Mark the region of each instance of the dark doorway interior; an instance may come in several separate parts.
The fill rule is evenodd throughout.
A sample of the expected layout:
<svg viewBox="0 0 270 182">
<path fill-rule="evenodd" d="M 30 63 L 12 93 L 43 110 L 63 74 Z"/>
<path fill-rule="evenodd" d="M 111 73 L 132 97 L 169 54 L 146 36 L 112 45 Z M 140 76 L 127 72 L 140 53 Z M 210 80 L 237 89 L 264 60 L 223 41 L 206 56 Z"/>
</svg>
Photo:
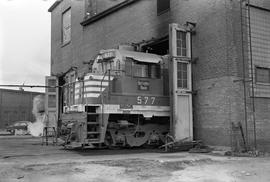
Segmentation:
<svg viewBox="0 0 270 182">
<path fill-rule="evenodd" d="M 165 36 L 165 37 L 158 39 L 152 42 L 142 46 L 142 51 L 145 52 L 161 55 L 165 55 L 169 54 L 169 43 L 168 36 Z"/>
</svg>

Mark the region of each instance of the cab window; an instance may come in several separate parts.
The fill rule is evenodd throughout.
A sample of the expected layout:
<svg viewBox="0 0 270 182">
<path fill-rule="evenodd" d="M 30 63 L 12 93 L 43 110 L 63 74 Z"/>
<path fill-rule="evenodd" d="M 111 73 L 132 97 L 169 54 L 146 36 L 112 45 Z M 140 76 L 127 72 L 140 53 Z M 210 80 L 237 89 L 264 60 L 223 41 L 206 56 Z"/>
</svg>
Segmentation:
<svg viewBox="0 0 270 182">
<path fill-rule="evenodd" d="M 127 59 L 125 63 L 125 68 L 126 76 L 140 77 L 145 78 L 160 78 L 160 65 L 156 64 L 152 64 L 140 62 L 132 61 L 134 60 Z"/>
<path fill-rule="evenodd" d="M 102 69 L 103 73 L 104 73 L 109 70 L 112 70 L 112 62 L 110 61 L 105 61 L 103 62 L 102 63 Z"/>
<path fill-rule="evenodd" d="M 133 67 L 133 73 L 134 77 L 144 77 L 148 78 L 149 76 L 149 65 L 145 64 L 137 63 L 135 63 Z"/>
</svg>

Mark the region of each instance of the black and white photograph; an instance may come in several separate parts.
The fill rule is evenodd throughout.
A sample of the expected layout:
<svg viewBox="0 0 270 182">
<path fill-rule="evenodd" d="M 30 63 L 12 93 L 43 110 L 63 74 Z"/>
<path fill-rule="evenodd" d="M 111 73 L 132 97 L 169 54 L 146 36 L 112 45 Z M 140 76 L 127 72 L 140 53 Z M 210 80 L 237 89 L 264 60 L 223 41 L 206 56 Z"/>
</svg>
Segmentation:
<svg viewBox="0 0 270 182">
<path fill-rule="evenodd" d="M 0 182 L 270 182 L 270 0 L 0 0 Z"/>
</svg>

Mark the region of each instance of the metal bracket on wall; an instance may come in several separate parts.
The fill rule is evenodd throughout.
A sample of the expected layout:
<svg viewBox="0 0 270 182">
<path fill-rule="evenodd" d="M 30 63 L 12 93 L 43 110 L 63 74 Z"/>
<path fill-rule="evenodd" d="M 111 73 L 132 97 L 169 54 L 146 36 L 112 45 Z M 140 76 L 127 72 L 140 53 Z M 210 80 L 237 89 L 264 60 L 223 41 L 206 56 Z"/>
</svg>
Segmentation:
<svg viewBox="0 0 270 182">
<path fill-rule="evenodd" d="M 190 91 L 186 91 L 186 93 L 189 93 L 193 95 L 197 95 L 198 91 L 197 90 L 194 90 Z"/>
<path fill-rule="evenodd" d="M 190 62 L 193 64 L 197 64 L 197 61 L 200 59 L 197 57 L 193 57 L 195 58 L 192 58 Z"/>
<path fill-rule="evenodd" d="M 188 94 L 197 95 L 197 92 L 199 91 L 195 90 L 190 91 L 182 90 L 180 91 L 176 91 L 176 93 L 181 94 L 181 93 L 184 94 Z"/>
<path fill-rule="evenodd" d="M 196 23 L 187 21 L 185 25 L 187 28 L 187 32 L 190 32 L 192 36 L 193 35 L 196 35 L 195 26 L 196 28 Z"/>
</svg>

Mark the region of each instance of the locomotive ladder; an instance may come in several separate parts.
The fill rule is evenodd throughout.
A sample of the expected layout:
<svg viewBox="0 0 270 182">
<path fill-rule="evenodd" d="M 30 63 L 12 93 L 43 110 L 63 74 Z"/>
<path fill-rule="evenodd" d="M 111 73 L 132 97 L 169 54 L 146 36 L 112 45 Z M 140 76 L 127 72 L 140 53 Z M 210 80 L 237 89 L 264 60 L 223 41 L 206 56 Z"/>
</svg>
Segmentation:
<svg viewBox="0 0 270 182">
<path fill-rule="evenodd" d="M 99 119 L 99 115 L 101 114 L 96 113 L 96 106 L 90 106 L 93 108 L 94 112 L 87 112 L 87 140 L 92 143 L 100 143 L 101 128 L 100 126 Z"/>
</svg>

